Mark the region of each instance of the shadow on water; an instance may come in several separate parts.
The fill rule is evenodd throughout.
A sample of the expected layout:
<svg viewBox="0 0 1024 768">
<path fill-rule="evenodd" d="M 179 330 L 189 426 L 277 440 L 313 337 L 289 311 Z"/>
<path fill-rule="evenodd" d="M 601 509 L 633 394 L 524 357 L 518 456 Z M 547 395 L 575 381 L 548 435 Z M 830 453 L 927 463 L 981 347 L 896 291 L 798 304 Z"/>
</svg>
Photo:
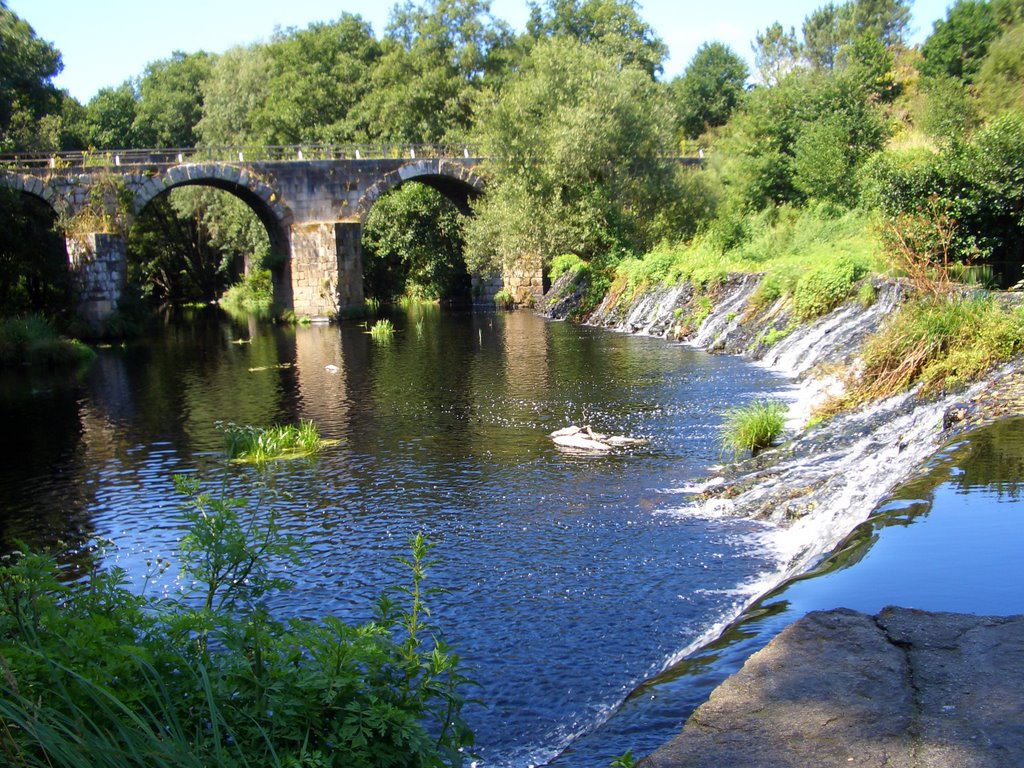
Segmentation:
<svg viewBox="0 0 1024 768">
<path fill-rule="evenodd" d="M 684 722 L 714 689 L 787 626 L 810 611 L 845 607 L 873 614 L 890 605 L 982 615 L 1011 615 L 1024 613 L 1024 561 L 1019 557 L 1024 545 L 1024 418 L 1013 418 L 982 428 L 947 446 L 926 465 L 919 476 L 896 490 L 869 520 L 857 527 L 842 543 L 807 572 L 762 597 L 715 640 L 636 688 L 616 715 L 592 736 L 582 739 L 551 766 L 606 765 L 608 756 L 631 749 L 637 757 L 650 753 L 681 729 Z"/>
</svg>

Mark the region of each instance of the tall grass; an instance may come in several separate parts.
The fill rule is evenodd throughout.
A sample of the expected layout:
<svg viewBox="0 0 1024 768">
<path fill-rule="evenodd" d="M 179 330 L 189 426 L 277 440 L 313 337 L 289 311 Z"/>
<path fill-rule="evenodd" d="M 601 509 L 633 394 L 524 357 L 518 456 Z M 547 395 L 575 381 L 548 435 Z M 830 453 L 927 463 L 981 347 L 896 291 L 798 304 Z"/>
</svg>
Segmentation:
<svg viewBox="0 0 1024 768">
<path fill-rule="evenodd" d="M 928 394 L 976 379 L 998 364 L 1024 349 L 1024 308 L 1007 310 L 991 297 L 971 298 L 950 294 L 924 297 L 906 304 L 868 341 L 863 352 L 863 371 L 851 385 L 844 399 L 847 404 L 880 399 L 920 384 L 922 394 Z"/>
<path fill-rule="evenodd" d="M 86 364 L 95 359 L 95 353 L 90 347 L 76 340 L 63 338 L 56 331 L 48 320 L 38 315 L 30 315 L 23 317 L 10 318 L 0 321 L 0 365 L 8 366 L 25 364 L 52 367 Z"/>
<path fill-rule="evenodd" d="M 784 429 L 787 406 L 779 401 L 758 400 L 746 405 L 729 409 L 725 413 L 725 420 L 721 428 L 720 440 L 723 450 L 731 453 L 734 457 L 749 451 L 752 456 L 771 445 Z"/>
<path fill-rule="evenodd" d="M 318 427 L 311 421 L 302 420 L 298 425 L 275 425 L 267 427 L 229 423 L 220 425 L 225 437 L 225 445 L 227 457 L 232 460 L 258 463 L 281 458 L 292 458 L 314 454 L 328 443 L 320 438 Z"/>
<path fill-rule="evenodd" d="M 382 343 L 390 341 L 394 337 L 395 329 L 393 323 L 386 317 L 375 322 L 369 331 L 372 338 L 375 342 Z"/>
</svg>

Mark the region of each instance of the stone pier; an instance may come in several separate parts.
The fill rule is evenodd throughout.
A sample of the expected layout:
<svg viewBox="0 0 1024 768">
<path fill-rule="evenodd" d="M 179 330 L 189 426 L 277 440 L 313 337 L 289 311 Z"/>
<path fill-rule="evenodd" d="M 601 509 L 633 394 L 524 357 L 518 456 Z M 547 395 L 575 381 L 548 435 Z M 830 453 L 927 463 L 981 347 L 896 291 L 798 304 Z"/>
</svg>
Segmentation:
<svg viewBox="0 0 1024 768">
<path fill-rule="evenodd" d="M 292 306 L 296 315 L 321 320 L 327 320 L 336 317 L 340 311 L 363 304 L 362 275 L 362 258 L 360 240 L 361 228 L 358 223 L 341 223 L 318 222 L 312 223 L 293 224 L 290 229 Z"/>
<path fill-rule="evenodd" d="M 72 278 L 79 314 L 95 332 L 101 332 L 104 322 L 117 307 L 126 283 L 127 255 L 126 241 L 120 235 L 107 233 L 87 233 L 67 237 L 66 242 Z"/>
</svg>

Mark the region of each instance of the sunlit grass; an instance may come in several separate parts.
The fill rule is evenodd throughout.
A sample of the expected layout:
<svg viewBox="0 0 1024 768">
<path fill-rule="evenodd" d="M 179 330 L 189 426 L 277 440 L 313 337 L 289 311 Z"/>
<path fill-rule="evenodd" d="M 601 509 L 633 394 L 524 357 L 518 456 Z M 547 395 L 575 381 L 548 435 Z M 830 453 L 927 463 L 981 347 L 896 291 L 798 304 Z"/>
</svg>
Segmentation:
<svg viewBox="0 0 1024 768">
<path fill-rule="evenodd" d="M 753 455 L 770 446 L 784 429 L 787 406 L 779 401 L 758 400 L 752 403 L 727 410 L 725 414 L 725 421 L 721 427 L 720 440 L 723 450 L 732 453 L 734 457 L 748 451 Z"/>
<path fill-rule="evenodd" d="M 224 433 L 227 457 L 233 461 L 259 463 L 275 459 L 289 459 L 312 455 L 318 452 L 324 447 L 335 442 L 321 439 L 317 426 L 311 421 L 302 420 L 298 425 L 275 425 L 267 427 L 229 423 L 220 426 Z"/>
<path fill-rule="evenodd" d="M 390 320 L 385 318 L 377 321 L 370 329 L 370 334 L 374 341 L 379 343 L 388 342 L 393 338 L 395 331 L 394 326 Z"/>
</svg>

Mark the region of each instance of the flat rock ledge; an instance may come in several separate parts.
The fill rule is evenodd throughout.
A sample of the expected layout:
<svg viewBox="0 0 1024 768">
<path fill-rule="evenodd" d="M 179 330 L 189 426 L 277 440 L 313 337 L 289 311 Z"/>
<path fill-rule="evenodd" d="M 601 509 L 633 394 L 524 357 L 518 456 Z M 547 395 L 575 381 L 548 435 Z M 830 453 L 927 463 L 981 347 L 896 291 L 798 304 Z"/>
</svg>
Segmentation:
<svg viewBox="0 0 1024 768">
<path fill-rule="evenodd" d="M 892 768 L 1001 768 L 1024 765 L 1024 616 L 990 617 L 887 608 L 875 617 L 845 609 L 811 613 L 791 625 L 713 692 L 708 701 L 693 713 L 679 736 L 637 764 L 645 768 L 783 768 L 873 766 Z"/>
</svg>

